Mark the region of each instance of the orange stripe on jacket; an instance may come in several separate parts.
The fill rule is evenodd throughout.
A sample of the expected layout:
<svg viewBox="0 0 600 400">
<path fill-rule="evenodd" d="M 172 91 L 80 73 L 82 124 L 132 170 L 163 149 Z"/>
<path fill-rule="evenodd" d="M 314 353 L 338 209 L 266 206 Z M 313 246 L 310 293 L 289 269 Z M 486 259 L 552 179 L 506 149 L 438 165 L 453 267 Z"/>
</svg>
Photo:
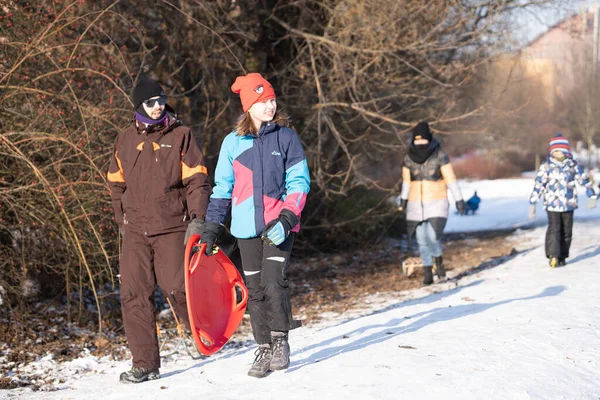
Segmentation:
<svg viewBox="0 0 600 400">
<path fill-rule="evenodd" d="M 154 151 L 160 150 L 160 148 L 161 148 L 159 144 L 155 142 L 152 142 L 153 147 Z M 140 142 L 136 148 L 138 151 L 142 151 L 144 146 L 144 142 Z"/>
<path fill-rule="evenodd" d="M 200 165 L 199 165 L 193 168 L 192 168 L 188 166 L 183 162 L 181 162 L 182 180 L 184 180 L 198 173 L 202 173 L 203 174 L 208 175 L 206 166 Z"/>
<path fill-rule="evenodd" d="M 125 182 L 123 172 L 122 165 L 120 160 L 118 156 L 118 152 L 119 151 L 115 152 L 115 157 L 119 170 L 116 172 L 112 173 L 109 171 L 107 175 L 107 179 L 112 182 L 119 182 L 123 183 Z"/>
</svg>

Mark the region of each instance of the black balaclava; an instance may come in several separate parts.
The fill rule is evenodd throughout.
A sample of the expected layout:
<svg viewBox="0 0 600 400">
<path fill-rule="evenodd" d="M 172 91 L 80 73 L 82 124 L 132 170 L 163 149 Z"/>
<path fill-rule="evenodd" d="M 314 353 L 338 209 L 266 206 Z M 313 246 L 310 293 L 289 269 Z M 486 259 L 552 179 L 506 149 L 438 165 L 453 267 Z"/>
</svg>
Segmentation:
<svg viewBox="0 0 600 400">
<path fill-rule="evenodd" d="M 419 164 L 425 163 L 429 158 L 440 146 L 439 142 L 434 139 L 427 122 L 421 122 L 412 130 L 412 140 L 408 152 L 409 157 L 415 162 Z M 429 141 L 429 143 L 422 145 L 415 145 L 414 142 L 417 139 L 425 139 Z"/>
<path fill-rule="evenodd" d="M 432 138 L 432 134 L 430 130 L 427 122 L 421 122 L 413 129 L 412 136 L 412 140 L 413 146 L 416 139 L 425 139 L 431 142 Z M 424 145 L 415 145 L 415 147 L 422 148 L 426 148 L 430 145 L 428 144 Z"/>
</svg>

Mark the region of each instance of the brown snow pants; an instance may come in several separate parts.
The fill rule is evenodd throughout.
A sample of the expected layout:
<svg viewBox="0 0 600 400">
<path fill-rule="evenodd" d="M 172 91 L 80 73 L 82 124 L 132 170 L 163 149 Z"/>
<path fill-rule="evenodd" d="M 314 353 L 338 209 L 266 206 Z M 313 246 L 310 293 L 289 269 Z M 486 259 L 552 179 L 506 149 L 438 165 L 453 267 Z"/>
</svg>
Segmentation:
<svg viewBox="0 0 600 400">
<path fill-rule="evenodd" d="M 133 359 L 133 366 L 154 369 L 158 369 L 160 365 L 159 348 L 156 329 L 154 297 L 155 287 L 157 282 L 165 296 L 169 298 L 175 311 L 189 330 L 189 322 L 186 301 L 184 275 L 184 247 L 183 243 L 185 232 L 177 232 L 148 237 L 140 233 L 130 230 L 126 230 L 123 235 L 123 243 L 120 264 L 120 285 L 121 305 L 125 332 Z"/>
</svg>

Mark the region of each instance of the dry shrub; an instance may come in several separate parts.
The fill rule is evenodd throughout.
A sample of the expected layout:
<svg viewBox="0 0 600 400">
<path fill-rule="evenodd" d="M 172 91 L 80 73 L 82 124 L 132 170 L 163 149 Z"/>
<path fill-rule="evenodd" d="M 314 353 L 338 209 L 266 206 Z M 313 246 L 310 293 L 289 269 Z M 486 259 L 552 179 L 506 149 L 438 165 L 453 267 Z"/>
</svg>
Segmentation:
<svg viewBox="0 0 600 400">
<path fill-rule="evenodd" d="M 457 133 L 458 124 L 481 115 L 481 104 L 458 102 L 476 76 L 477 67 L 487 60 L 507 30 L 503 17 L 518 1 L 495 1 L 482 4 L 452 1 L 319 0 L 279 1 L 246 0 L 230 1 L 99 1 L 60 0 L 49 2 L 2 2 L 4 12 L 0 34 L 0 264 L 0 284 L 14 302 L 36 292 L 43 297 L 92 290 L 99 323 L 103 296 L 115 290 L 119 248 L 105 177 L 113 140 L 132 116 L 129 95 L 135 82 L 145 72 L 162 83 L 185 123 L 192 127 L 213 171 L 221 141 L 230 130 L 241 107 L 229 87 L 237 75 L 258 70 L 274 83 L 280 99 L 304 143 L 314 184 L 303 217 L 304 230 L 299 239 L 299 247 L 334 248 L 376 239 L 392 217 L 388 200 L 398 188 L 397 165 L 384 172 L 376 165 L 405 149 L 404 136 L 419 119 L 429 119 L 436 134 Z"/>
</svg>

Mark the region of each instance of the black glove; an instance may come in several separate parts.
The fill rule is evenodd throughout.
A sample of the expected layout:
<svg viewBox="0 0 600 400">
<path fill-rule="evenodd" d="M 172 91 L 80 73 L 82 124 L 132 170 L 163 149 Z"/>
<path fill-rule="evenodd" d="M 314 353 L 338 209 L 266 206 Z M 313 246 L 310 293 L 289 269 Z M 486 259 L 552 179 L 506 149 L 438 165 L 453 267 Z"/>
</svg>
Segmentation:
<svg viewBox="0 0 600 400">
<path fill-rule="evenodd" d="M 464 200 L 460 200 L 456 202 L 456 208 L 459 214 L 461 215 L 465 215 L 465 202 Z"/>
<path fill-rule="evenodd" d="M 403 214 L 406 214 L 406 210 L 408 201 L 407 199 L 401 199 L 400 204 L 398 207 L 398 211 Z"/>
<path fill-rule="evenodd" d="M 287 238 L 290 232 L 299 222 L 298 217 L 291 211 L 283 208 L 278 218 L 273 220 L 266 225 L 264 229 L 261 237 L 264 242 L 268 244 L 273 244 L 277 246 L 284 242 Z"/>
<path fill-rule="evenodd" d="M 186 234 L 185 232 L 184 245 L 188 244 L 187 243 L 189 238 L 194 234 L 202 234 L 202 228 L 204 223 L 204 219 L 194 218 L 189 223 L 187 227 Z"/>
<path fill-rule="evenodd" d="M 205 254 L 209 256 L 213 254 L 213 247 L 216 240 L 220 233 L 221 225 L 214 222 L 206 221 L 202 226 L 202 230 L 200 234 L 201 236 L 200 243 L 206 243 L 207 247 L 206 246 Z"/>
</svg>

